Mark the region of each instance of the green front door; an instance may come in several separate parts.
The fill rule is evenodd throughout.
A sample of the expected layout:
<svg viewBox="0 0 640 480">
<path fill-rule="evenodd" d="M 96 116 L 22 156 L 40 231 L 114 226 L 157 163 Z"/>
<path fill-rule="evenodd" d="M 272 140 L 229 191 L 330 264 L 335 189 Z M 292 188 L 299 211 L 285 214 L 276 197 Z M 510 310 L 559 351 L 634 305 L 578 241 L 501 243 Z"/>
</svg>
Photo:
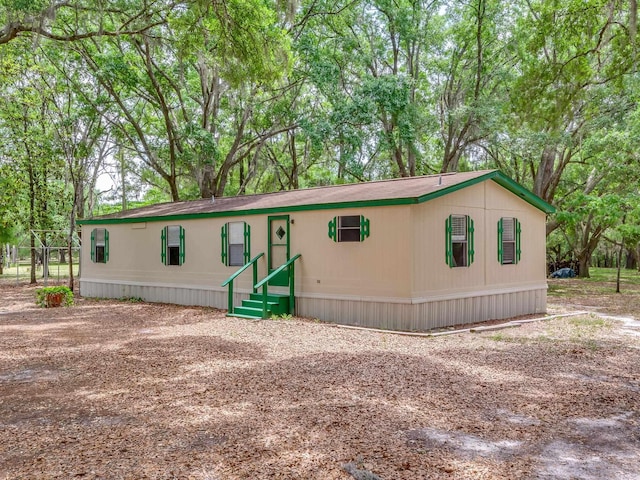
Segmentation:
<svg viewBox="0 0 640 480">
<path fill-rule="evenodd" d="M 280 215 L 278 216 L 268 216 L 268 229 L 269 233 L 268 242 L 268 269 L 270 273 L 288 261 L 290 257 L 289 228 L 289 215 Z M 285 269 L 272 279 L 269 284 L 275 286 L 289 286 L 288 269 Z"/>
</svg>

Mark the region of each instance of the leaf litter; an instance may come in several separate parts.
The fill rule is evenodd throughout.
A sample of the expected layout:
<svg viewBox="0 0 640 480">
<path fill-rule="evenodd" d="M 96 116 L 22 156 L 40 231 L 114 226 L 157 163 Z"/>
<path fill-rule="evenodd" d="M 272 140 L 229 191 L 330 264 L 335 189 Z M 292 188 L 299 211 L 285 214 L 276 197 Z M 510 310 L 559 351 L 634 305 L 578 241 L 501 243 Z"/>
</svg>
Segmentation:
<svg viewBox="0 0 640 480">
<path fill-rule="evenodd" d="M 590 315 L 528 323 L 516 328 L 431 338 L 342 329 L 302 319 L 254 321 L 225 317 L 225 312 L 209 308 L 81 299 L 72 308 L 34 309 L 32 287 L 0 285 L 0 412 L 0 478 L 175 479 L 467 479 L 639 479 L 640 464 L 640 339 L 621 331 L 635 326 Z M 572 307 L 555 299 L 549 310 L 567 311 Z M 588 298 L 579 301 L 582 310 Z"/>
</svg>

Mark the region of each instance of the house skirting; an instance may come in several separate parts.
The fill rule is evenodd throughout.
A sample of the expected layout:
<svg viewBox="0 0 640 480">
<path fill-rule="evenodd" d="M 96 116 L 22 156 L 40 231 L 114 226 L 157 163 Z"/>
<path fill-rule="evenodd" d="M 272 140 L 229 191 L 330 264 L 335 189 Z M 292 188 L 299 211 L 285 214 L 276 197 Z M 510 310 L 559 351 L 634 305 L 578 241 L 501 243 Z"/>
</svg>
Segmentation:
<svg viewBox="0 0 640 480">
<path fill-rule="evenodd" d="M 84 279 L 80 278 L 80 294 L 85 297 L 126 299 L 133 298 L 139 298 L 147 302 L 164 303 L 192 306 L 205 306 L 223 309 L 227 309 L 228 299 L 228 290 L 221 287 L 193 286 L 125 281 L 103 280 Z M 239 305 L 243 299 L 248 298 L 248 292 L 234 292 L 234 304 Z"/>
<path fill-rule="evenodd" d="M 539 314 L 546 312 L 547 289 L 545 285 L 444 295 L 412 299 L 375 297 L 369 298 L 338 296 L 333 297 L 296 293 L 296 315 L 340 324 L 394 330 L 421 331 L 489 320 L 510 318 L 528 314 Z M 220 287 L 195 286 L 89 279 L 80 279 L 80 292 L 82 296 L 102 298 L 138 298 L 151 302 L 204 306 L 226 309 L 228 305 L 228 291 Z M 234 295 L 234 305 L 239 305 L 249 292 L 237 291 Z"/>
<path fill-rule="evenodd" d="M 327 299 L 296 296 L 296 306 L 298 315 L 341 324 L 392 330 L 417 331 L 425 331 L 433 329 L 497 319 L 503 319 L 530 314 L 540 314 L 546 312 L 547 285 L 526 289 L 518 290 L 484 292 L 455 296 L 413 299 L 409 302 L 379 299 Z"/>
</svg>

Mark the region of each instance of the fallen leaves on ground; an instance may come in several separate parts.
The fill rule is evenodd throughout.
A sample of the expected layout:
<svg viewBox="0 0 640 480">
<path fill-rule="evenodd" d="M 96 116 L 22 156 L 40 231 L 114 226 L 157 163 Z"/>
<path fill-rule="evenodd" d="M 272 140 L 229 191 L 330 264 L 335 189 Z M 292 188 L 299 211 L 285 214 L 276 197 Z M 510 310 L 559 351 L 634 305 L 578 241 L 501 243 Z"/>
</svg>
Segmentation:
<svg viewBox="0 0 640 480">
<path fill-rule="evenodd" d="M 511 329 L 428 338 L 344 329 L 303 319 L 255 321 L 226 317 L 221 310 L 195 307 L 81 299 L 71 308 L 41 309 L 34 306 L 34 288 L 2 285 L 0 295 L 0 479 L 64 479 L 354 479 L 358 474 L 383 479 L 636 478 L 640 465 L 640 438 L 637 433 L 640 419 L 640 338 L 613 321 L 586 315 L 536 322 Z"/>
</svg>

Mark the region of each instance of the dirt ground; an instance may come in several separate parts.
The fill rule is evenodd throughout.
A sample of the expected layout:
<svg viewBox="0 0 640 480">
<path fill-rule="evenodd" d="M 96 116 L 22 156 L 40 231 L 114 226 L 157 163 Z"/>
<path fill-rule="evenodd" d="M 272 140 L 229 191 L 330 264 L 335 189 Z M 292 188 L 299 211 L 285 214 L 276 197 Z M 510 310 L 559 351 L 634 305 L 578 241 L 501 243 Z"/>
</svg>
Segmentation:
<svg viewBox="0 0 640 480">
<path fill-rule="evenodd" d="M 46 309 L 35 307 L 33 287 L 0 285 L 0 479 L 346 479 L 640 479 L 640 321 L 634 306 L 640 291 L 621 297 L 581 294 L 579 284 L 558 283 L 555 291 L 574 284 L 565 297 L 551 296 L 549 310 L 559 313 L 577 309 L 635 318 L 620 320 L 589 314 L 528 323 L 517 328 L 433 337 L 413 337 L 347 329 L 300 319 L 255 321 L 227 318 L 221 310 L 123 301 L 79 299 L 74 307 Z"/>
</svg>

